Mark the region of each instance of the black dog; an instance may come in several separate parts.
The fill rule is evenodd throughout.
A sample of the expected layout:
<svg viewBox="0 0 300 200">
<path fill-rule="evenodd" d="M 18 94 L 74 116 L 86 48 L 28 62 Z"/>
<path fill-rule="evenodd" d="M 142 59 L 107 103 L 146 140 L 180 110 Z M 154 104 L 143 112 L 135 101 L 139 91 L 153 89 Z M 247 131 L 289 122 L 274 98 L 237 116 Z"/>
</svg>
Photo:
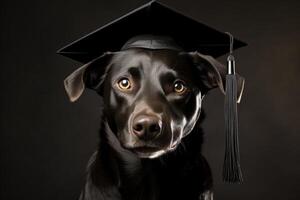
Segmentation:
<svg viewBox="0 0 300 200">
<path fill-rule="evenodd" d="M 80 199 L 85 200 L 138 200 L 195 199 L 212 199 L 212 177 L 210 169 L 205 159 L 201 154 L 201 149 L 203 133 L 199 125 L 201 121 L 201 102 L 205 94 L 211 89 L 217 87 L 224 91 L 223 85 L 226 72 L 225 67 L 210 56 L 205 56 L 197 52 L 191 53 L 168 49 L 127 48 L 119 52 L 107 53 L 85 65 L 74 72 L 65 80 L 65 86 L 71 101 L 77 100 L 82 93 L 85 87 L 94 89 L 102 96 L 104 101 L 103 120 L 101 124 L 99 149 L 92 157 L 89 164 L 87 182 L 82 192 Z M 242 79 L 239 78 L 239 87 L 241 92 Z"/>
</svg>

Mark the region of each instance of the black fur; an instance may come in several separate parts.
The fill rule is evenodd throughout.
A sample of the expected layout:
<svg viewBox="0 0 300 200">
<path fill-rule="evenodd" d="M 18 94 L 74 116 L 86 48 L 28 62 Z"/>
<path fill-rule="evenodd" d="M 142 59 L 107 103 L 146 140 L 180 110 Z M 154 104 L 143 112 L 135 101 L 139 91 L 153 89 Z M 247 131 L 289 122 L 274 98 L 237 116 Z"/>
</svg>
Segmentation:
<svg viewBox="0 0 300 200">
<path fill-rule="evenodd" d="M 133 158 L 131 154 L 124 149 L 117 147 L 119 144 L 113 143 L 109 141 L 109 137 L 115 137 L 107 125 L 104 118 L 99 134 L 100 138 L 98 151 L 94 153 L 89 162 L 87 180 L 86 185 L 81 195 L 80 200 L 94 200 L 98 199 L 102 200 L 136 200 L 140 199 L 145 200 L 164 200 L 168 199 L 175 200 L 189 200 L 210 199 L 212 186 L 212 177 L 209 165 L 201 153 L 201 149 L 203 141 L 203 132 L 200 126 L 201 122 L 204 118 L 203 111 L 201 117 L 192 132 L 182 140 L 180 146 L 174 151 L 155 159 L 143 159 Z"/>
<path fill-rule="evenodd" d="M 99 132 L 100 140 L 98 150 L 91 158 L 88 167 L 87 181 L 79 200 L 175 200 L 179 199 L 190 200 L 212 200 L 212 177 L 209 165 L 201 153 L 201 149 L 203 141 L 203 133 L 200 125 L 204 117 L 201 106 L 201 102 L 204 96 L 210 89 L 218 87 L 222 90 L 223 67 L 212 58 L 196 53 L 188 53 L 169 50 L 156 50 L 132 49 L 118 52 L 105 54 L 75 71 L 65 81 L 66 89 L 72 101 L 78 100 L 85 87 L 95 90 L 103 99 L 104 104 L 103 111 L 103 118 Z M 155 123 L 155 129 L 151 129 L 146 123 L 142 135 L 133 125 L 142 118 L 147 123 Z M 132 84 L 129 90 L 124 89 L 118 84 L 124 79 Z M 176 84 L 180 83 L 186 88 L 182 94 L 174 89 Z"/>
</svg>

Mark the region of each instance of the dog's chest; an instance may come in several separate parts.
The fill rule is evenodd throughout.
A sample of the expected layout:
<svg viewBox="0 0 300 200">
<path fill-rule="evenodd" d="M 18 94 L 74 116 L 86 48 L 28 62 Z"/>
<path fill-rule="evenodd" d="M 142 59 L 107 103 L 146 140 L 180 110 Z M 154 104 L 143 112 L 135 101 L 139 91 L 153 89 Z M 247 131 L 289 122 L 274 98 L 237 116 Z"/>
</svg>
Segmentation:
<svg viewBox="0 0 300 200">
<path fill-rule="evenodd" d="M 144 165 L 134 171 L 126 174 L 124 172 L 122 175 L 122 180 L 121 184 L 120 191 L 124 200 L 138 200 L 142 198 L 144 200 L 161 200 L 170 199 L 174 200 L 179 199 L 185 199 L 187 196 L 187 191 L 189 192 L 188 196 L 193 196 L 198 197 L 199 193 L 199 188 L 195 191 L 188 185 L 195 182 L 190 177 L 197 179 L 202 177 L 197 177 L 197 173 L 193 175 L 193 170 L 186 170 L 186 164 L 181 164 L 180 168 L 177 166 L 168 167 L 160 165 L 155 164 Z M 194 199 L 193 197 L 188 199 Z"/>
</svg>

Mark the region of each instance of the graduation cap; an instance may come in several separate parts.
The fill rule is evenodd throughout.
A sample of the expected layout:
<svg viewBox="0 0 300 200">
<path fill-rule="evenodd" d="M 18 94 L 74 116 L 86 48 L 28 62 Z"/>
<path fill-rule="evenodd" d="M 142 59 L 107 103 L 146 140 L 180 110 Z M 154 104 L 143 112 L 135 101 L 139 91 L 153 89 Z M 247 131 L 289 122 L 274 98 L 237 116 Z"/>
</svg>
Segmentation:
<svg viewBox="0 0 300 200">
<path fill-rule="evenodd" d="M 231 36 L 229 41 L 228 34 L 216 30 L 176 11 L 159 2 L 152 1 L 126 14 L 62 48 L 56 52 L 62 55 L 86 64 L 78 69 L 65 80 L 65 86 L 71 101 L 76 100 L 82 93 L 84 86 L 82 78 L 78 81 L 78 74 L 82 74 L 90 62 L 106 54 L 107 51 L 112 52 L 134 48 L 157 49 L 169 49 L 188 52 L 195 52 L 193 54 L 206 61 L 218 70 L 219 75 L 222 79 L 219 86 L 226 95 L 225 102 L 225 117 L 226 135 L 225 156 L 223 172 L 223 180 L 227 182 L 242 182 L 242 177 L 239 154 L 237 128 L 237 114 L 236 103 L 240 101 L 241 96 L 244 84 L 244 79 L 235 73 L 235 67 L 234 58 L 231 52 L 235 49 L 247 45 L 239 40 L 235 39 Z M 230 55 L 228 58 L 228 68 L 227 68 L 214 59 L 229 52 L 230 46 Z M 70 85 L 76 85 L 77 89 L 70 92 Z M 76 97 L 72 99 L 74 93 Z"/>
</svg>

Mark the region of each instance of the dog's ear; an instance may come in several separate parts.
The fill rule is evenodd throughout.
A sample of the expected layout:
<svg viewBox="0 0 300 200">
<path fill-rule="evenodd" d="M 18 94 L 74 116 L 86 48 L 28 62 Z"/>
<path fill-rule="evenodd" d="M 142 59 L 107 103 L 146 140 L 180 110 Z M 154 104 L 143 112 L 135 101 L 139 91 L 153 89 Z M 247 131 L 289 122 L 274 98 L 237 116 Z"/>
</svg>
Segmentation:
<svg viewBox="0 0 300 200">
<path fill-rule="evenodd" d="M 69 98 L 71 102 L 75 102 L 82 94 L 85 88 L 87 88 L 95 90 L 99 90 L 100 87 L 103 81 L 109 65 L 113 53 L 109 52 L 106 52 L 101 56 L 93 60 L 79 68 L 69 75 L 64 81 L 64 86 Z"/>
<path fill-rule="evenodd" d="M 192 61 L 196 67 L 197 71 L 199 72 L 198 74 L 207 91 L 214 88 L 219 87 L 219 88 L 225 95 L 225 85 L 226 81 L 227 69 L 224 65 L 211 56 L 207 55 L 200 54 L 199 52 L 189 52 L 188 54 L 192 57 Z M 237 80 L 237 102 L 239 103 L 241 99 L 244 87 L 244 78 L 238 74 L 236 74 Z"/>
</svg>

